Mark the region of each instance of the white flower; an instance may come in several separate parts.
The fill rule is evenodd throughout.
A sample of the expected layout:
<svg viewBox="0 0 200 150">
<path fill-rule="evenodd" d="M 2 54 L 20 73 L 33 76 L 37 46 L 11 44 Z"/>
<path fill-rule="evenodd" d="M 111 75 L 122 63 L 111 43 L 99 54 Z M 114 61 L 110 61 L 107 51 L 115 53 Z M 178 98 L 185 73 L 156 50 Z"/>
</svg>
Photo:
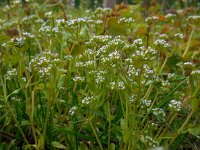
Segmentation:
<svg viewBox="0 0 200 150">
<path fill-rule="evenodd" d="M 143 43 L 142 39 L 136 39 L 135 41 L 134 39 L 133 45 L 142 45 Z"/>
<path fill-rule="evenodd" d="M 108 55 L 111 60 L 116 60 L 120 59 L 120 55 L 119 51 L 114 51 L 116 52 L 113 52 Z"/>
<path fill-rule="evenodd" d="M 75 82 L 84 82 L 85 80 L 85 78 L 84 77 L 76 76 L 73 78 L 74 83 Z"/>
<path fill-rule="evenodd" d="M 51 18 L 53 14 L 53 13 L 54 12 L 50 11 L 45 13 L 45 17 Z"/>
<path fill-rule="evenodd" d="M 155 16 L 151 16 L 153 17 L 147 17 L 145 20 L 146 23 L 152 23 L 159 20 L 159 17 Z"/>
<path fill-rule="evenodd" d="M 176 15 L 170 13 L 166 15 L 165 18 L 168 19 L 174 18 Z"/>
<path fill-rule="evenodd" d="M 151 107 L 150 106 L 152 101 L 150 100 L 142 100 L 141 103 L 141 108 Z"/>
<path fill-rule="evenodd" d="M 165 48 L 169 48 L 170 46 L 170 44 L 166 42 L 166 41 L 162 39 L 159 39 L 157 40 L 153 43 L 157 46 L 163 46 Z"/>
<path fill-rule="evenodd" d="M 181 109 L 181 102 L 176 100 L 171 100 L 169 104 L 169 109 L 172 111 L 180 111 Z"/>
<path fill-rule="evenodd" d="M 129 102 L 131 103 L 135 101 L 136 97 L 136 95 L 134 93 L 133 95 L 129 97 Z"/>
<path fill-rule="evenodd" d="M 185 36 L 181 33 L 177 33 L 173 35 L 177 38 L 183 39 L 184 37 Z"/>
<path fill-rule="evenodd" d="M 134 23 L 136 21 L 132 18 L 125 18 L 123 17 L 119 19 L 118 22 L 119 23 Z"/>
<path fill-rule="evenodd" d="M 83 99 L 81 101 L 82 104 L 89 104 L 93 99 L 94 101 L 94 96 L 90 96 L 92 97 L 86 97 Z"/>
<path fill-rule="evenodd" d="M 68 110 L 69 115 L 73 116 L 74 115 L 76 110 L 77 110 L 77 106 L 72 106 L 74 107 L 70 108 L 69 112 Z"/>
<path fill-rule="evenodd" d="M 11 80 L 13 78 L 11 77 L 17 76 L 17 72 L 16 68 L 11 69 L 13 70 L 8 70 L 6 73 L 5 77 L 7 80 Z"/>
<path fill-rule="evenodd" d="M 118 83 L 118 89 L 122 90 L 126 88 L 125 87 L 124 82 L 120 81 Z"/>
</svg>

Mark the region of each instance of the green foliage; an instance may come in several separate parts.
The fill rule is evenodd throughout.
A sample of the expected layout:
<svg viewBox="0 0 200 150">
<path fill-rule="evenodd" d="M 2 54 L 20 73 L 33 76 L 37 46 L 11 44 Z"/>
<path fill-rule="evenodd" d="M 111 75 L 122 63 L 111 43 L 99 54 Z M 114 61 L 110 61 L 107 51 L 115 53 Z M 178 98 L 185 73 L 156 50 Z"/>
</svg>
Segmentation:
<svg viewBox="0 0 200 150">
<path fill-rule="evenodd" d="M 1 19 L 0 26 L 0 149 L 78 149 L 82 150 L 95 149 L 107 149 L 111 150 L 126 149 L 144 149 L 155 148 L 182 149 L 187 148 L 198 149 L 199 145 L 200 118 L 199 111 L 200 96 L 199 29 L 200 17 L 197 9 L 192 10 L 184 9 L 173 14 L 161 15 L 160 5 L 152 6 L 149 14 L 156 14 L 143 19 L 142 9 L 140 4 L 129 6 L 121 4 L 113 10 L 106 8 L 99 8 L 93 11 L 87 11 L 70 8 L 66 10 L 63 3 L 55 1 L 46 1 L 46 3 L 38 3 L 34 1 L 30 1 L 25 4 L 15 1 L 0 10 Z"/>
</svg>

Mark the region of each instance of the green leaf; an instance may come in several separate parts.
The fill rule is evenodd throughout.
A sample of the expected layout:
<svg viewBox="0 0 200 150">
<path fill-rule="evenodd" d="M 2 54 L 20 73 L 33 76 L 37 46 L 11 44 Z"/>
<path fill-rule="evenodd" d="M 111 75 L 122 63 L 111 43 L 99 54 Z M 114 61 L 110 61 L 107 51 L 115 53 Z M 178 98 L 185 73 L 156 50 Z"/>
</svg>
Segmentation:
<svg viewBox="0 0 200 150">
<path fill-rule="evenodd" d="M 190 100 L 192 110 L 196 111 L 199 107 L 200 101 L 200 99 L 198 98 L 193 98 L 192 100 L 191 98 L 191 102 Z"/>
<path fill-rule="evenodd" d="M 109 34 L 114 35 L 119 35 L 124 34 L 122 35 L 127 35 L 127 28 L 126 24 L 118 24 L 118 18 L 111 18 L 109 19 L 107 24 L 108 28 L 107 30 Z"/>
<path fill-rule="evenodd" d="M 115 150 L 116 148 L 115 144 L 113 143 L 111 143 L 110 146 L 110 150 Z"/>
<path fill-rule="evenodd" d="M 128 131 L 125 131 L 123 134 L 123 141 L 126 143 L 128 143 L 131 137 L 132 132 Z"/>
<path fill-rule="evenodd" d="M 44 135 L 42 134 L 39 139 L 38 142 L 38 149 L 44 149 L 45 145 L 45 142 Z"/>
<path fill-rule="evenodd" d="M 26 120 L 22 120 L 24 121 L 21 121 L 21 126 L 25 126 L 30 125 L 30 121 Z"/>
<path fill-rule="evenodd" d="M 8 99 L 11 95 L 19 93 L 19 92 L 21 89 L 22 88 L 15 90 L 7 96 Z"/>
<path fill-rule="evenodd" d="M 54 148 L 63 149 L 67 148 L 62 144 L 58 142 L 54 141 L 51 143 Z"/>
<path fill-rule="evenodd" d="M 191 134 L 197 136 L 199 136 L 200 134 L 200 125 L 198 125 L 192 128 L 188 128 L 187 131 Z"/>
<path fill-rule="evenodd" d="M 77 149 L 82 150 L 88 150 L 88 149 L 87 145 L 83 142 L 81 142 L 79 148 Z"/>
</svg>

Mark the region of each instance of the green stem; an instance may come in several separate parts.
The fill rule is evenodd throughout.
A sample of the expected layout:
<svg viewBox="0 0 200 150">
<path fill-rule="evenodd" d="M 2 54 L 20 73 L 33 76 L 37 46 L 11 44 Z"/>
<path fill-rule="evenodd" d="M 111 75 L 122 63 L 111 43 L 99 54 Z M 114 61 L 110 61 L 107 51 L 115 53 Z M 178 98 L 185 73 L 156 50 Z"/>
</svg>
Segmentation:
<svg viewBox="0 0 200 150">
<path fill-rule="evenodd" d="M 142 126 L 147 118 L 147 117 L 150 113 L 153 107 L 156 100 L 158 96 L 158 93 L 157 93 L 150 107 L 142 121 L 141 126 Z"/>
<path fill-rule="evenodd" d="M 173 118 L 169 117 L 171 118 L 169 122 L 165 128 L 160 135 L 160 137 L 162 137 L 164 133 L 165 133 L 167 129 L 171 124 L 176 117 L 178 113 L 176 113 L 176 114 L 171 117 Z M 170 116 L 171 116 L 171 115 L 170 114 Z"/>
<path fill-rule="evenodd" d="M 164 67 L 165 66 L 168 59 L 168 57 L 166 57 L 162 65 L 162 66 L 158 72 L 157 75 L 161 75 L 160 74 L 162 71 Z"/>
<path fill-rule="evenodd" d="M 194 112 L 194 108 L 190 113 L 187 118 L 183 124 L 178 130 L 174 138 L 170 141 L 169 145 L 171 145 L 182 131 L 188 123 Z"/>
<path fill-rule="evenodd" d="M 191 42 L 192 37 L 195 29 L 195 27 L 193 27 L 190 35 L 189 40 L 187 44 L 187 46 L 184 52 L 182 57 L 186 57 L 185 56 L 187 53 L 189 49 Z"/>
<path fill-rule="evenodd" d="M 168 57 L 166 57 L 161 67 L 157 72 L 156 75 L 159 76 L 163 69 L 166 64 L 166 63 L 168 59 Z M 151 84 L 148 89 L 144 97 L 144 99 L 147 99 L 149 96 L 153 88 L 153 84 Z"/>
<path fill-rule="evenodd" d="M 101 150 L 103 150 L 103 148 L 97 134 L 96 131 L 93 126 L 89 118 L 88 121 L 94 133 L 96 138 Z"/>
<path fill-rule="evenodd" d="M 111 123 L 110 110 L 110 102 L 108 100 L 108 107 L 107 105 L 108 109 L 108 119 L 109 123 L 108 132 L 108 150 L 110 149 L 110 144 L 111 130 Z"/>
<path fill-rule="evenodd" d="M 12 110 L 10 106 L 7 101 L 8 99 L 6 87 L 6 80 L 5 78 L 3 82 L 3 80 L 1 77 L 1 80 L 3 88 L 4 98 L 4 102 L 6 106 L 7 107 L 9 112 L 10 112 L 11 116 L 16 123 L 19 130 L 26 144 L 29 145 L 29 143 L 19 123 L 20 122 L 18 122 L 16 117 L 15 116 L 15 115 Z"/>
<path fill-rule="evenodd" d="M 31 122 L 31 125 L 34 138 L 35 142 L 36 146 L 37 144 L 37 140 L 34 126 L 34 99 L 35 95 L 34 97 L 34 91 L 32 91 L 31 105 L 31 120 L 30 118 Z"/>
</svg>

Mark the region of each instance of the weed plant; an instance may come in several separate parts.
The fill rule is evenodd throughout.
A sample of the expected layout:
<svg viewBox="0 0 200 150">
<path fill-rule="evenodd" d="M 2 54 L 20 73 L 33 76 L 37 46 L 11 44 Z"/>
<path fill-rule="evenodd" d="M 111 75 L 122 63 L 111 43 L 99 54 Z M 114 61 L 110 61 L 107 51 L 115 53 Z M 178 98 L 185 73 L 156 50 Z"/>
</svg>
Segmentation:
<svg viewBox="0 0 200 150">
<path fill-rule="evenodd" d="M 198 11 L 182 16 L 174 13 L 163 16 L 159 14 L 143 19 L 137 12 L 139 8 L 122 10 L 120 7 L 117 12 L 107 8 L 99 8 L 94 11 L 87 11 L 79 17 L 64 11 L 62 4 L 47 4 L 45 6 L 29 1 L 26 6 L 16 1 L 11 5 L 2 8 L 2 19 L 0 19 L 0 119 L 0 149 L 59 149 L 102 150 L 106 149 L 111 150 L 139 150 L 160 147 L 168 149 L 179 149 L 190 148 L 196 150 L 200 147 L 200 66 L 199 31 L 200 17 Z"/>
</svg>

